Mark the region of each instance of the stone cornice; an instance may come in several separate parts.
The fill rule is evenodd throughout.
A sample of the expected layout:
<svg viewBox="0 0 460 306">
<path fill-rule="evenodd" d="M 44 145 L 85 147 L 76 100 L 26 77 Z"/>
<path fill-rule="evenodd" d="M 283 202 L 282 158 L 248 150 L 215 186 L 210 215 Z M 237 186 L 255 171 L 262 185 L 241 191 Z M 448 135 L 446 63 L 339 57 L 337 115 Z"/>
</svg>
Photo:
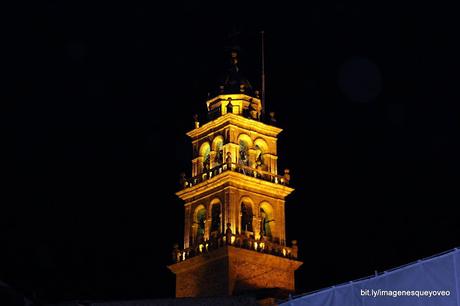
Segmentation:
<svg viewBox="0 0 460 306">
<path fill-rule="evenodd" d="M 295 271 L 304 263 L 297 260 L 287 258 L 240 248 L 232 246 L 226 246 L 215 250 L 211 251 L 168 266 L 169 269 L 176 274 L 192 270 L 201 266 L 201 265 L 208 264 L 213 261 L 228 258 L 228 260 L 235 259 L 243 260 L 249 263 L 257 265 L 271 266 L 275 269 L 290 271 Z"/>
<path fill-rule="evenodd" d="M 268 136 L 275 137 L 283 130 L 277 127 L 266 124 L 259 121 L 254 120 L 246 118 L 242 116 L 229 113 L 220 117 L 186 133 L 190 137 L 193 139 L 208 135 L 210 131 L 215 131 L 220 129 L 227 125 L 231 125 L 246 129 L 250 131 L 254 131 L 261 134 Z"/>
<path fill-rule="evenodd" d="M 247 190 L 280 199 L 283 199 L 289 195 L 295 189 L 284 185 L 274 183 L 256 178 L 232 171 L 226 171 L 209 179 L 199 183 L 191 187 L 186 188 L 177 192 L 176 195 L 183 200 L 187 202 L 188 201 L 193 200 L 193 198 L 202 196 L 205 193 L 213 190 L 219 188 L 230 186 L 241 189 Z"/>
</svg>

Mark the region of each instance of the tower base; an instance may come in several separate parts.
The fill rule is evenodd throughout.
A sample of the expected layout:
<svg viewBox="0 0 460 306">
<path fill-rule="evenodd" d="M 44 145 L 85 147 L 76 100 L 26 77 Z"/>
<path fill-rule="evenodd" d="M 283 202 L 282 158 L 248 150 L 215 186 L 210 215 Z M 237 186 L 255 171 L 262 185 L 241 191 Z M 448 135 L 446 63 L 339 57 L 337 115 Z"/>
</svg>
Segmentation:
<svg viewBox="0 0 460 306">
<path fill-rule="evenodd" d="M 259 299 L 269 297 L 284 298 L 295 290 L 294 279 L 294 271 L 299 268 L 302 262 L 295 260 L 231 246 L 226 246 L 174 264 L 167 267 L 176 275 L 176 297 L 228 296 L 249 294 L 255 296 Z"/>
</svg>

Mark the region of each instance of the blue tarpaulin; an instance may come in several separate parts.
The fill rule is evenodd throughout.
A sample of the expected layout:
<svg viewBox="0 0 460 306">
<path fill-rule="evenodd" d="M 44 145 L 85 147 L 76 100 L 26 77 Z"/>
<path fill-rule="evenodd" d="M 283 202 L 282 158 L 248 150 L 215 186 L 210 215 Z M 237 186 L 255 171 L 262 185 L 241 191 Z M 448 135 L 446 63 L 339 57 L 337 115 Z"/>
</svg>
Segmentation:
<svg viewBox="0 0 460 306">
<path fill-rule="evenodd" d="M 335 286 L 292 298 L 279 304 L 285 306 L 379 306 L 460 306 L 460 250 L 454 250 L 425 259 L 370 277 Z"/>
</svg>

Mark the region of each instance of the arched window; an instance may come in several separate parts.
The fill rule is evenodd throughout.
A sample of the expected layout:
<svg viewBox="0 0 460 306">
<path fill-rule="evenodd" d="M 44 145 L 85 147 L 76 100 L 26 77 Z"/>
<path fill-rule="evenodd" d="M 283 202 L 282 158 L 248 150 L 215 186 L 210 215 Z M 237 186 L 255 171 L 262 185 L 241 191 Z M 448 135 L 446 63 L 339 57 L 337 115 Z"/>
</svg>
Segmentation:
<svg viewBox="0 0 460 306">
<path fill-rule="evenodd" d="M 260 205 L 260 235 L 263 236 L 267 237 L 271 239 L 274 227 L 273 209 L 271 205 L 265 202 Z"/>
<path fill-rule="evenodd" d="M 210 169 L 210 144 L 207 142 L 206 142 L 202 144 L 199 151 L 200 157 L 202 157 L 202 163 L 203 161 L 202 168 L 204 173 Z"/>
<path fill-rule="evenodd" d="M 223 138 L 222 136 L 218 136 L 213 140 L 213 144 L 212 148 L 216 153 L 214 162 L 219 165 L 223 163 L 224 162 L 223 149 Z"/>
<path fill-rule="evenodd" d="M 240 140 L 239 143 L 239 162 L 240 164 L 248 166 L 249 164 L 249 146 L 247 142 L 243 140 Z"/>
<path fill-rule="evenodd" d="M 259 138 L 254 143 L 255 145 L 256 157 L 255 159 L 256 167 L 265 171 L 267 167 L 264 154 L 267 153 L 268 149 L 268 145 L 267 144 L 263 139 Z"/>
<path fill-rule="evenodd" d="M 249 166 L 249 149 L 252 148 L 252 139 L 246 134 L 243 133 L 238 136 L 239 152 L 239 153 L 237 157 L 238 162 L 240 165 Z"/>
<path fill-rule="evenodd" d="M 252 206 L 248 203 L 242 202 L 241 205 L 241 231 L 243 232 L 247 231 L 252 232 L 253 230 L 252 223 L 253 215 L 252 210 Z"/>
<path fill-rule="evenodd" d="M 256 166 L 259 167 L 263 167 L 264 165 L 264 160 L 263 155 L 264 153 L 262 149 L 257 145 L 255 146 L 256 154 Z"/>
<path fill-rule="evenodd" d="M 204 206 L 202 205 L 201 205 L 195 209 L 195 219 L 194 221 L 196 225 L 197 230 L 196 233 L 196 237 L 198 241 L 202 239 L 204 236 L 205 230 L 206 214 L 206 210 Z"/>
<path fill-rule="evenodd" d="M 211 224 L 211 232 L 218 232 L 220 231 L 221 223 L 220 216 L 221 212 L 221 208 L 220 203 L 215 203 L 217 204 L 213 204 L 211 208 L 211 215 L 212 219 Z"/>
</svg>

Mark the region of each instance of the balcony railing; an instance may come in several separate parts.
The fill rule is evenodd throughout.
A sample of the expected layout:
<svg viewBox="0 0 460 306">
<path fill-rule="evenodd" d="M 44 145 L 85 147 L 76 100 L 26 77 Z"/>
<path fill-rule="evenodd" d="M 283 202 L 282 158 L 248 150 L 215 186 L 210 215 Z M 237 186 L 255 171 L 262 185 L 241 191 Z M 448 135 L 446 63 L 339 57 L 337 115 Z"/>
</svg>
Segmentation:
<svg viewBox="0 0 460 306">
<path fill-rule="evenodd" d="M 208 253 L 225 246 L 232 246 L 249 250 L 261 253 L 269 254 L 290 259 L 298 259 L 298 250 L 297 241 L 292 241 L 292 246 L 288 247 L 284 245 L 270 241 L 265 238 L 258 240 L 256 240 L 243 234 L 236 235 L 232 234 L 228 242 L 226 235 L 219 235 L 214 237 L 209 240 L 195 243 L 193 247 L 181 250 L 175 244 L 172 255 L 174 263 L 181 262 L 198 255 Z"/>
<path fill-rule="evenodd" d="M 181 184 L 182 188 L 186 188 L 191 187 L 218 175 L 226 171 L 233 171 L 249 176 L 257 178 L 277 184 L 285 185 L 289 185 L 290 178 L 288 172 L 283 176 L 278 175 L 270 172 L 235 163 L 223 163 L 194 177 L 190 178 L 185 178 L 185 174 L 181 178 Z"/>
</svg>

